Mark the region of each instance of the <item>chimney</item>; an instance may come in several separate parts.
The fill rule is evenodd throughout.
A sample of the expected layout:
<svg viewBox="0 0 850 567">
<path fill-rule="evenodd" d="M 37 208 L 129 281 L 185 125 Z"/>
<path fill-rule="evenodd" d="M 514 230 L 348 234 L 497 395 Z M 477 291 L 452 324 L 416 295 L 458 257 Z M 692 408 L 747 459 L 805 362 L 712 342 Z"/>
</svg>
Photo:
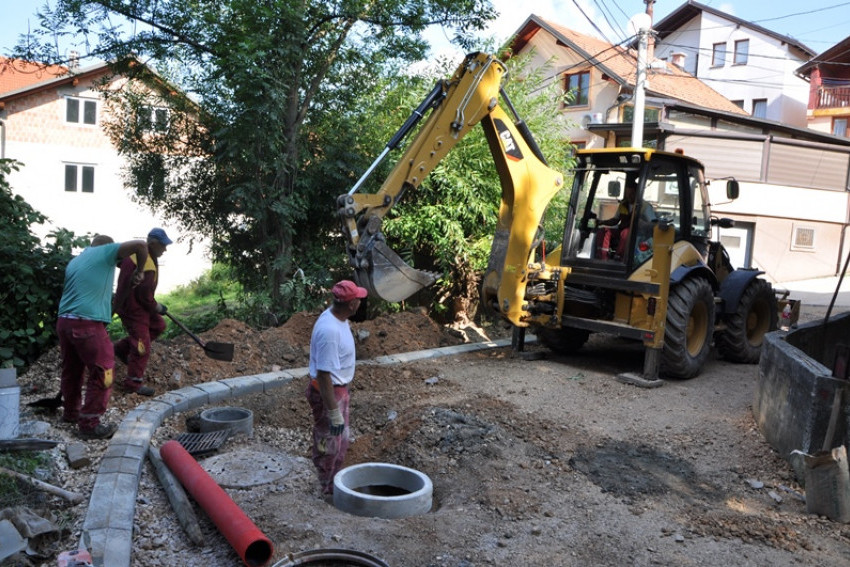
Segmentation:
<svg viewBox="0 0 850 567">
<path fill-rule="evenodd" d="M 681 69 L 684 69 L 686 53 L 682 52 L 675 52 L 671 54 L 671 60 L 672 64 Z"/>
<path fill-rule="evenodd" d="M 76 50 L 72 50 L 69 52 L 69 56 L 68 65 L 69 69 L 75 69 L 75 70 L 79 68 L 79 54 Z"/>
</svg>

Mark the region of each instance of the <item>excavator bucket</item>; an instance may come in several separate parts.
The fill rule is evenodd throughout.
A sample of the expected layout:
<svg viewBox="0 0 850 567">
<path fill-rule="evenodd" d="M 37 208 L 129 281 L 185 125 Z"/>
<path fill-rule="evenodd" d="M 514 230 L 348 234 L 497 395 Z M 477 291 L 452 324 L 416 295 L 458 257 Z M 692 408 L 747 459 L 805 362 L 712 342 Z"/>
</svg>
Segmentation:
<svg viewBox="0 0 850 567">
<path fill-rule="evenodd" d="M 355 273 L 355 279 L 357 284 L 367 289 L 370 294 L 391 302 L 396 302 L 404 300 L 423 288 L 433 284 L 437 278 L 437 273 L 414 269 L 407 264 L 381 240 L 372 243 L 370 252 L 367 256 L 369 268 L 364 269 L 358 268 Z"/>
</svg>

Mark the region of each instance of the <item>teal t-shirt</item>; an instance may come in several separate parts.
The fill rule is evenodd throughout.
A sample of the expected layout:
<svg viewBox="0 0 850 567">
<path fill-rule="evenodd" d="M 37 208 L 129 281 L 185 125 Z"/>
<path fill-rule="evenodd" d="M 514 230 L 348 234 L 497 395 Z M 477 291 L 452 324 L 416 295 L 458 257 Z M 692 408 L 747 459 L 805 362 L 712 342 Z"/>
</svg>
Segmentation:
<svg viewBox="0 0 850 567">
<path fill-rule="evenodd" d="M 117 242 L 99 246 L 86 248 L 76 257 L 71 260 L 66 268 L 63 293 L 59 305 L 59 316 L 70 315 L 94 321 L 109 322 L 112 318 L 112 307 L 111 302 L 118 250 L 120 246 Z"/>
</svg>

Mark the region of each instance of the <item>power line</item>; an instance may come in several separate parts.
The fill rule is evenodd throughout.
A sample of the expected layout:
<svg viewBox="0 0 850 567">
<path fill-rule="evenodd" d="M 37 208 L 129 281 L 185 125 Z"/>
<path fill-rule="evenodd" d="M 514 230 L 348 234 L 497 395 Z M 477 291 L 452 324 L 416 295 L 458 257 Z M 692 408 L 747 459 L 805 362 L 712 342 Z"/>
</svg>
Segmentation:
<svg viewBox="0 0 850 567">
<path fill-rule="evenodd" d="M 573 0 L 573 3 L 585 18 L 592 26 L 601 36 L 604 40 L 610 44 L 612 43 L 598 26 L 594 20 L 588 16 L 577 0 Z"/>
<path fill-rule="evenodd" d="M 850 2 L 844 2 L 842 3 L 822 8 L 805 11 L 776 17 L 757 20 L 755 20 L 751 23 L 773 21 L 798 16 L 805 15 L 809 15 L 815 13 L 832 9 L 845 6 L 850 5 Z"/>
<path fill-rule="evenodd" d="M 609 27 L 610 27 L 616 34 L 617 30 L 614 25 L 615 23 L 619 31 L 619 36 L 622 37 L 627 35 L 621 27 L 603 0 L 592 0 L 602 14 Z M 609 20 L 609 14 L 612 17 Z M 611 23 L 613 18 L 614 24 Z"/>
</svg>

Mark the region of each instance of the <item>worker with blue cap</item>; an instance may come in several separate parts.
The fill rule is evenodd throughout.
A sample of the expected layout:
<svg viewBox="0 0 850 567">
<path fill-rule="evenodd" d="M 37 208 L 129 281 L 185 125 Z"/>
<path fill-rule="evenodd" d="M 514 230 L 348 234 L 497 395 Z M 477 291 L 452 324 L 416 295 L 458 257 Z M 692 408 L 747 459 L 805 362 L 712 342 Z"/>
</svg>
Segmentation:
<svg viewBox="0 0 850 567">
<path fill-rule="evenodd" d="M 155 392 L 154 388 L 144 384 L 144 374 L 150 357 L 151 343 L 159 337 L 166 328 L 166 322 L 162 316 L 167 310 L 166 306 L 156 301 L 154 297 L 158 281 L 158 259 L 173 242 L 162 228 L 154 228 L 148 233 L 147 240 L 149 255 L 144 267 L 144 279 L 136 286 L 132 286 L 132 275 L 137 269 L 136 256 L 129 256 L 122 261 L 113 308 L 120 317 L 128 336 L 114 343 L 115 357 L 125 363 L 127 368 L 127 375 L 122 384 L 124 391 L 145 396 L 153 396 Z"/>
</svg>

